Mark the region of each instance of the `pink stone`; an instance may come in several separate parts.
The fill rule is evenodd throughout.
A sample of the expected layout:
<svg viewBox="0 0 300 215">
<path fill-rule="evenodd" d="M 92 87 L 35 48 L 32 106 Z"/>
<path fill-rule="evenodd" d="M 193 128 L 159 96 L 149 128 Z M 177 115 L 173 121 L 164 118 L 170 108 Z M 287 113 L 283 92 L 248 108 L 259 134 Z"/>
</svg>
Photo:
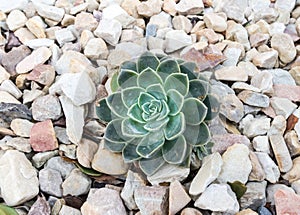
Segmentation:
<svg viewBox="0 0 300 215">
<path fill-rule="evenodd" d="M 221 135 L 214 135 L 213 138 L 214 143 L 215 143 L 212 149 L 213 152 L 217 152 L 222 153 L 227 150 L 228 147 L 235 144 L 243 144 L 247 146 L 248 146 L 250 145 L 250 141 L 246 136 L 237 134 L 223 134 Z"/>
<path fill-rule="evenodd" d="M 275 118 L 276 116 L 276 114 L 274 110 L 271 106 L 271 105 L 268 107 L 264 108 L 263 107 L 261 111 L 267 115 L 268 116 L 272 118 Z"/>
<path fill-rule="evenodd" d="M 51 65 L 41 64 L 37 66 L 25 77 L 29 80 L 32 80 L 37 82 L 43 85 L 50 86 L 53 82 L 55 78 L 55 70 L 53 66 Z"/>
<path fill-rule="evenodd" d="M 287 214 L 294 215 L 299 215 L 300 213 L 300 195 L 298 195 L 290 191 L 279 189 L 274 195 L 275 204 L 276 210 L 276 214 L 281 215 Z"/>
<path fill-rule="evenodd" d="M 34 151 L 42 152 L 46 151 L 50 151 L 58 148 L 58 144 L 52 122 L 51 120 L 47 120 L 45 121 L 36 123 L 32 128 L 30 134 L 30 144 Z"/>
<path fill-rule="evenodd" d="M 273 87 L 274 91 L 274 95 L 273 96 L 277 97 L 286 98 L 290 100 L 295 102 L 299 102 L 300 100 L 300 86 L 282 85 L 274 85 Z"/>
</svg>

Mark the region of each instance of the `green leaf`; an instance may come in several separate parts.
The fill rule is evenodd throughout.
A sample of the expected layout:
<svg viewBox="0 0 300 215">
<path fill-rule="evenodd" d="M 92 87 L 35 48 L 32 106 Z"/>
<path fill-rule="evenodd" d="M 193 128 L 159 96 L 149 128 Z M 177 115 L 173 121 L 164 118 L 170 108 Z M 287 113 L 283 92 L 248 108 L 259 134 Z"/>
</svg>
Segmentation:
<svg viewBox="0 0 300 215">
<path fill-rule="evenodd" d="M 158 120 L 147 122 L 145 126 L 143 127 L 147 130 L 151 132 L 156 131 L 160 129 L 168 123 L 169 119 L 170 118 L 165 118 L 163 119 L 158 121 Z"/>
<path fill-rule="evenodd" d="M 122 124 L 122 119 L 116 119 L 114 120 L 113 120 L 107 125 L 106 130 L 104 136 L 105 139 L 111 142 L 119 143 L 123 143 L 126 142 L 132 138 L 127 137 L 123 135 L 121 126 Z"/>
<path fill-rule="evenodd" d="M 111 83 L 110 84 L 111 90 L 113 93 L 117 91 L 119 87 L 118 81 L 118 77 L 119 73 L 115 72 L 117 73 L 114 73 L 111 79 Z"/>
<path fill-rule="evenodd" d="M 153 53 L 149 52 L 146 52 L 140 56 L 137 62 L 137 69 L 138 73 L 142 72 L 144 70 L 149 67 L 150 68 L 154 70 L 156 70 L 157 66 L 158 66 L 160 61 L 159 60 Z"/>
<path fill-rule="evenodd" d="M 141 157 L 145 158 L 149 158 L 155 152 L 161 148 L 164 143 L 165 139 L 164 138 L 163 132 L 159 131 L 155 132 L 152 132 L 145 136 L 138 145 L 137 148 L 137 152 Z"/>
<path fill-rule="evenodd" d="M 3 204 L 0 204 L 0 215 L 18 215 L 18 214 L 14 208 L 7 206 Z"/>
<path fill-rule="evenodd" d="M 119 117 L 126 117 L 127 115 L 128 110 L 123 101 L 121 97 L 121 92 L 117 92 L 108 96 L 106 100 L 107 100 L 107 104 L 108 106 L 115 115 Z"/>
<path fill-rule="evenodd" d="M 154 84 L 149 86 L 148 86 L 146 90 L 146 92 L 155 97 L 156 99 L 161 100 L 165 100 L 165 101 L 167 100 L 166 93 L 164 89 L 161 84 Z"/>
<path fill-rule="evenodd" d="M 166 163 L 162 156 L 161 151 L 160 149 L 154 156 L 149 159 L 142 159 L 139 161 L 139 165 L 142 171 L 148 176 L 152 175 L 162 166 Z"/>
<path fill-rule="evenodd" d="M 137 72 L 137 66 L 135 62 L 131 61 L 126 61 L 123 63 L 122 64 L 120 68 L 120 70 L 125 70 L 123 69 L 129 70 L 133 70 L 131 71 Z"/>
<path fill-rule="evenodd" d="M 80 170 L 80 171 L 89 176 L 96 177 L 98 177 L 102 175 L 103 174 L 91 168 L 87 168 L 83 166 L 77 162 L 75 162 L 75 164 Z"/>
<path fill-rule="evenodd" d="M 161 120 L 165 118 L 169 115 L 170 111 L 170 110 L 166 102 L 164 101 L 161 102 L 162 106 L 161 111 L 158 118 L 157 119 L 157 120 Z"/>
<path fill-rule="evenodd" d="M 246 193 L 247 189 L 247 187 L 242 182 L 238 181 L 234 181 L 233 183 L 229 182 L 226 183 L 229 184 L 233 192 L 235 193 L 238 200 Z"/>
<path fill-rule="evenodd" d="M 184 99 L 184 97 L 177 91 L 173 89 L 172 89 L 168 91 L 167 96 L 167 104 L 170 110 L 170 113 L 168 113 L 172 116 L 177 115 L 181 110 L 183 105 Z"/>
<path fill-rule="evenodd" d="M 124 148 L 122 153 L 124 161 L 127 163 L 135 161 L 141 159 L 140 155 L 138 154 L 137 154 L 136 150 L 137 146 L 136 144 L 128 143 Z M 140 139 L 137 140 L 140 141 Z"/>
<path fill-rule="evenodd" d="M 124 119 L 122 123 L 122 133 L 127 136 L 132 137 L 141 137 L 147 134 L 148 132 L 148 131 L 144 129 L 144 124 L 137 122 L 131 119 L 127 118 L 128 119 Z"/>
<path fill-rule="evenodd" d="M 176 90 L 177 91 L 184 96 L 186 96 L 189 90 L 189 82 L 188 78 L 186 74 L 178 73 L 174 73 L 176 74 L 172 74 L 167 77 L 164 84 L 165 91 L 167 92 L 172 89 Z"/>
<path fill-rule="evenodd" d="M 174 116 L 170 116 L 169 118 L 169 121 L 164 129 L 164 133 L 165 137 L 167 140 L 171 140 L 176 138 L 184 132 L 185 128 L 185 121 L 183 113 L 180 113 Z"/>
<path fill-rule="evenodd" d="M 165 160 L 167 162 L 171 164 L 179 164 L 183 162 L 185 158 L 187 147 L 186 141 L 183 135 L 180 135 L 179 137 L 173 140 L 166 140 L 162 148 L 162 151 L 163 157 Z"/>
<path fill-rule="evenodd" d="M 106 148 L 112 151 L 113 152 L 117 153 L 122 152 L 122 151 L 126 144 L 125 143 L 124 141 L 123 143 L 117 142 L 113 142 L 106 139 L 104 141 L 105 148 Z"/>
<path fill-rule="evenodd" d="M 180 69 L 178 64 L 176 60 L 169 58 L 160 63 L 157 68 L 157 72 L 164 81 L 170 74 L 175 73 L 180 73 Z"/>
<path fill-rule="evenodd" d="M 142 117 L 146 122 L 151 121 L 157 119 L 160 115 L 160 113 L 159 112 L 154 114 L 148 114 L 144 112 L 142 113 Z"/>
<path fill-rule="evenodd" d="M 123 90 L 122 91 L 122 100 L 126 107 L 127 106 L 129 108 L 134 104 L 136 104 L 141 93 L 146 91 L 142 88 L 138 87 L 130 87 L 132 88 L 127 88 Z"/>
<path fill-rule="evenodd" d="M 205 121 L 209 121 L 213 119 L 218 115 L 220 108 L 220 104 L 217 98 L 211 94 L 208 94 L 204 100 L 203 102 L 208 109 L 207 114 L 205 120 Z"/>
<path fill-rule="evenodd" d="M 189 98 L 185 100 L 182 109 L 183 114 L 184 112 L 186 122 L 187 124 L 196 125 L 200 124 L 204 119 L 206 116 L 207 112 L 207 108 L 199 99 L 193 98 Z"/>
<path fill-rule="evenodd" d="M 100 100 L 96 107 L 96 113 L 100 120 L 107 123 L 111 121 L 112 119 L 111 111 L 107 104 L 106 99 L 101 99 L 103 100 Z"/>
<path fill-rule="evenodd" d="M 138 86 L 139 86 L 145 89 L 149 86 L 157 83 L 162 84 L 163 81 L 157 73 L 157 72 L 150 68 L 147 68 L 141 72 L 138 76 L 137 81 Z"/>
<path fill-rule="evenodd" d="M 207 95 L 209 87 L 209 83 L 202 80 L 196 79 L 195 80 L 191 80 L 189 83 L 189 92 L 192 96 L 201 100 L 201 101 L 204 100 Z"/>
<path fill-rule="evenodd" d="M 179 166 L 187 168 L 191 167 L 190 166 L 191 160 L 191 156 L 193 149 L 193 148 L 190 144 L 186 144 L 187 146 L 186 152 L 185 154 L 185 158 L 184 160 Z"/>
<path fill-rule="evenodd" d="M 138 104 L 133 104 L 135 105 L 132 105 L 130 109 L 128 111 L 128 115 L 131 119 L 140 123 L 145 123 L 145 122 L 142 117 L 142 111 L 139 107 Z"/>
<path fill-rule="evenodd" d="M 151 101 L 157 100 L 155 99 L 156 98 L 151 95 L 147 93 L 142 93 L 144 92 L 140 93 L 138 100 L 138 104 L 141 109 L 143 105 L 147 103 L 151 103 Z"/>
<path fill-rule="evenodd" d="M 184 62 L 180 64 L 180 67 L 181 73 L 187 74 L 189 79 L 190 80 L 197 79 L 197 75 L 194 72 L 196 68 L 196 64 L 192 62 Z"/>
<path fill-rule="evenodd" d="M 137 81 L 138 73 L 134 72 L 136 71 L 126 69 L 122 69 L 118 77 L 118 84 L 121 88 L 125 89 L 125 88 L 137 86 Z"/>
<path fill-rule="evenodd" d="M 189 144 L 193 146 L 199 146 L 207 143 L 210 139 L 210 134 L 208 126 L 207 126 L 204 122 L 199 125 L 188 125 L 187 123 L 186 128 L 184 134 L 183 134 L 188 144 Z"/>
<path fill-rule="evenodd" d="M 208 143 L 201 145 L 197 147 L 196 148 L 197 157 L 201 160 L 206 156 L 212 153 L 213 142 L 208 142 Z"/>
</svg>

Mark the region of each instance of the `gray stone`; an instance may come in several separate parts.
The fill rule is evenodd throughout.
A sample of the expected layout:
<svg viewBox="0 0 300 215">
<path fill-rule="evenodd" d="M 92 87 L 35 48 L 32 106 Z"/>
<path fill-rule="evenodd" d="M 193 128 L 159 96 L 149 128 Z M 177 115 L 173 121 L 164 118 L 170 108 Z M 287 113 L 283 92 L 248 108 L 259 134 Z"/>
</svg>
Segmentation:
<svg viewBox="0 0 300 215">
<path fill-rule="evenodd" d="M 70 141 L 76 144 L 78 144 L 80 141 L 82 137 L 83 132 L 84 120 L 84 107 L 82 106 L 76 106 L 72 103 L 70 99 L 69 99 L 65 96 L 61 96 L 59 97 L 66 119 L 66 131 Z"/>
<path fill-rule="evenodd" d="M 121 35 L 122 29 L 122 24 L 118 21 L 113 19 L 113 20 L 112 20 L 105 19 L 101 20 L 97 28 L 94 32 L 94 33 L 96 36 L 101 38 L 111 45 L 114 46 L 117 44 Z"/>
<path fill-rule="evenodd" d="M 93 141 L 90 140 L 85 138 L 82 138 L 80 142 L 78 144 L 76 155 L 77 158 L 79 163 L 83 166 L 87 168 L 91 168 L 91 163 L 94 156 L 97 151 L 98 147 L 98 144 Z"/>
<path fill-rule="evenodd" d="M 106 188 L 94 189 L 90 189 L 86 202 L 82 205 L 81 210 L 82 215 L 103 214 L 110 214 L 127 215 L 126 210 L 119 195 L 118 191 Z"/>
<path fill-rule="evenodd" d="M 269 154 L 270 152 L 270 147 L 268 139 L 268 136 L 257 136 L 253 138 L 252 143 L 254 149 L 259 152 L 264 152 Z"/>
<path fill-rule="evenodd" d="M 292 188 L 287 186 L 283 184 L 270 184 L 272 185 L 268 185 L 266 191 L 267 196 L 266 200 L 272 204 L 270 205 L 275 205 L 274 195 L 277 191 L 278 189 L 283 190 L 295 193 L 295 192 Z"/>
<path fill-rule="evenodd" d="M 230 182 L 239 181 L 245 184 L 248 180 L 248 178 L 252 168 L 250 159 L 249 158 L 249 151 L 248 147 L 242 144 L 234 144 L 228 148 L 222 156 L 223 163 L 221 171 L 217 179 L 218 181 L 226 183 L 226 182 Z"/>
<path fill-rule="evenodd" d="M 253 76 L 251 80 L 251 85 L 260 89 L 262 93 L 271 94 L 273 91 L 273 78 L 272 74 L 267 71 L 263 71 Z"/>
<path fill-rule="evenodd" d="M 24 119 L 17 118 L 12 120 L 10 126 L 12 130 L 13 130 L 16 135 L 23 137 L 30 137 L 30 132 L 33 125 L 33 123 L 25 119 Z"/>
<path fill-rule="evenodd" d="M 250 138 L 253 137 L 266 134 L 267 132 L 270 128 L 270 123 L 271 119 L 267 117 L 263 116 L 257 116 L 255 119 L 254 116 L 252 114 L 248 114 L 241 120 L 239 128 L 243 130 L 243 134 Z"/>
<path fill-rule="evenodd" d="M 55 156 L 57 157 L 53 157 L 48 160 L 45 166 L 45 168 L 48 168 L 56 170 L 60 173 L 63 178 L 66 178 L 75 167 L 75 165 L 66 161 L 64 161 L 61 157 Z"/>
<path fill-rule="evenodd" d="M 34 0 L 32 1 L 36 10 L 38 14 L 44 18 L 52 20 L 58 22 L 60 22 L 63 18 L 65 14 L 65 10 L 62 8 L 57 7 L 49 5 L 43 3 L 39 3 L 41 2 L 37 0 Z"/>
<path fill-rule="evenodd" d="M 33 204 L 28 212 L 28 215 L 38 215 L 49 214 L 51 213 L 51 209 L 49 204 L 47 200 L 46 200 L 44 196 L 40 197 L 41 196 L 38 196 L 36 201 Z M 23 213 L 18 213 L 21 214 Z M 19 212 L 18 210 L 17 212 Z"/>
<path fill-rule="evenodd" d="M 146 182 L 138 173 L 132 172 L 130 169 L 127 174 L 126 180 L 123 188 L 121 193 L 121 197 L 123 200 L 128 209 L 133 210 L 139 209 L 138 208 L 135 202 L 134 196 L 134 192 L 138 187 L 147 185 L 146 184 Z"/>
<path fill-rule="evenodd" d="M 128 170 L 129 165 L 125 163 L 121 154 L 114 153 L 107 149 L 102 145 L 98 146 L 98 150 L 94 156 L 94 157 L 92 161 L 92 168 L 100 172 L 111 175 L 118 175 L 125 174 Z"/>
<path fill-rule="evenodd" d="M 296 110 L 297 106 L 297 105 L 293 103 L 293 102 L 286 98 L 273 97 L 270 99 L 270 103 L 276 114 L 277 115 L 281 115 L 286 119 Z"/>
<path fill-rule="evenodd" d="M 77 209 L 69 206 L 63 205 L 62 204 L 61 210 L 60 210 L 58 215 L 81 215 L 81 214 L 80 210 Z"/>
<path fill-rule="evenodd" d="M 263 182 L 248 182 L 246 185 L 247 189 L 245 193 L 241 198 L 240 201 L 240 205 L 242 209 L 251 208 L 251 209 L 256 211 L 259 207 L 264 206 L 266 203 L 266 190 L 267 182 L 265 181 L 261 181 Z"/>
<path fill-rule="evenodd" d="M 148 181 L 153 185 L 158 185 L 159 183 L 166 182 L 171 182 L 175 180 L 182 181 L 187 178 L 190 172 L 190 169 L 185 167 L 181 167 L 176 165 L 167 164 L 165 165 L 164 165 L 156 172 L 150 176 L 147 176 Z"/>
<path fill-rule="evenodd" d="M 277 165 L 275 163 L 267 153 L 261 152 L 255 152 L 255 153 L 259 160 L 261 165 L 263 168 L 266 175 L 266 180 L 267 180 L 271 183 L 276 183 L 278 180 L 280 176 L 280 172 Z"/>
<path fill-rule="evenodd" d="M 271 47 L 278 51 L 279 55 L 279 59 L 284 63 L 290 63 L 296 56 L 296 49 L 293 40 L 290 36 L 290 35 L 283 33 L 279 34 L 274 34 L 271 39 Z"/>
<path fill-rule="evenodd" d="M 15 150 L 8 150 L 1 156 L 0 161 L 0 182 L 1 196 L 6 204 L 10 206 L 14 206 L 22 204 L 38 195 L 39 191 L 39 182 L 37 176 L 37 172 L 30 162 L 23 153 Z M 18 187 L 12 186 L 12 182 L 13 183 L 19 186 Z"/>
<path fill-rule="evenodd" d="M 77 145 L 73 144 L 60 144 L 59 147 L 59 149 L 64 155 L 65 156 L 68 158 L 73 159 L 77 159 L 76 155 L 76 151 Z"/>
<path fill-rule="evenodd" d="M 220 69 L 216 70 L 214 74 L 216 79 L 218 80 L 229 81 L 246 81 L 248 80 L 248 76 L 245 71 L 239 68 L 239 67 L 234 66 L 230 66 L 228 67 L 224 67 Z"/>
<path fill-rule="evenodd" d="M 212 182 L 219 176 L 223 162 L 221 155 L 217 152 L 203 158 L 202 165 L 199 170 L 197 174 L 193 179 L 190 186 L 189 190 L 189 194 L 194 195 L 198 195 L 203 192 L 204 192 L 207 187 Z"/>
<path fill-rule="evenodd" d="M 55 37 L 61 48 L 64 44 L 65 44 L 69 42 L 71 42 L 75 40 L 77 38 L 73 35 L 72 31 L 66 28 L 65 28 L 55 31 Z"/>
<path fill-rule="evenodd" d="M 165 36 L 165 51 L 168 53 L 170 53 L 178 50 L 192 44 L 192 40 L 191 36 L 186 34 L 187 33 L 182 30 L 170 30 L 172 31 L 168 31 Z"/>
<path fill-rule="evenodd" d="M 27 20 L 26 16 L 25 15 L 22 11 L 18 10 L 12 10 L 8 15 L 6 21 L 7 27 L 8 25 L 9 30 L 14 31 L 24 26 Z"/>
<path fill-rule="evenodd" d="M 19 74 L 26 73 L 30 71 L 38 65 L 41 64 L 45 63 L 50 57 L 52 55 L 51 50 L 45 47 L 40 47 L 32 52 L 29 56 L 26 57 L 22 60 L 16 65 L 16 72 Z"/>
<path fill-rule="evenodd" d="M 235 194 L 227 184 L 211 184 L 196 201 L 195 206 L 201 209 L 207 209 L 216 212 L 221 212 L 225 213 L 234 214 L 238 212 L 239 210 L 239 204 L 236 198 Z"/>
<path fill-rule="evenodd" d="M 181 13 L 179 14 L 187 15 L 198 14 L 202 12 L 204 8 L 204 5 L 202 1 L 192 0 L 181 0 L 178 4 L 177 2 L 175 9 L 176 7 L 177 12 Z"/>
<path fill-rule="evenodd" d="M 288 71 L 281 69 L 273 69 L 269 70 L 266 71 L 270 72 L 273 76 L 273 84 L 276 85 L 290 85 L 295 86 L 296 84 L 294 79 Z"/>
<path fill-rule="evenodd" d="M 16 138 L 12 138 L 7 141 L 6 144 L 7 145 L 12 147 L 19 151 L 27 153 L 30 153 L 32 151 L 31 146 L 29 140 L 30 139 L 19 137 L 14 137 Z"/>
<path fill-rule="evenodd" d="M 81 172 L 79 169 L 76 168 L 71 171 L 71 172 L 66 178 L 62 184 L 63 194 L 65 197 L 66 195 L 79 196 L 88 193 L 89 189 L 90 191 L 92 181 L 91 180 L 88 176 Z"/>
<path fill-rule="evenodd" d="M 36 153 L 32 158 L 32 162 L 35 167 L 38 168 L 42 167 L 49 159 L 57 155 L 58 155 L 58 151 L 56 150 L 57 151 L 52 151 Z"/>
<path fill-rule="evenodd" d="M 57 197 L 61 197 L 62 195 L 62 190 L 61 186 L 63 181 L 62 177 L 59 171 L 54 169 L 49 168 L 45 168 L 39 171 L 39 175 L 40 189 L 44 192 L 50 195 L 53 195 Z"/>
<path fill-rule="evenodd" d="M 32 111 L 33 119 L 39 121 L 44 121 L 49 119 L 54 120 L 56 120 L 62 116 L 62 110 L 59 100 L 56 96 L 52 95 L 45 95 L 47 96 L 42 96 L 36 99 L 32 104 Z"/>
<path fill-rule="evenodd" d="M 272 51 L 268 51 L 256 54 L 252 60 L 253 64 L 258 67 L 265 68 L 273 68 L 275 66 L 278 59 L 278 52 L 275 50 L 270 50 Z"/>
<path fill-rule="evenodd" d="M 64 144 L 70 144 L 69 138 L 66 131 L 66 128 L 55 126 L 54 128 L 56 136 L 59 141 Z"/>
<path fill-rule="evenodd" d="M 167 187 L 159 186 L 142 186 L 135 189 L 134 195 L 135 201 L 142 215 L 143 214 L 153 214 L 162 215 L 167 213 L 167 200 L 168 192 L 167 194 L 168 189 Z"/>
<path fill-rule="evenodd" d="M 238 94 L 238 98 L 244 102 L 246 104 L 257 107 L 268 107 L 269 105 L 269 97 L 265 95 L 260 93 L 254 92 L 248 90 L 244 90 Z"/>
</svg>

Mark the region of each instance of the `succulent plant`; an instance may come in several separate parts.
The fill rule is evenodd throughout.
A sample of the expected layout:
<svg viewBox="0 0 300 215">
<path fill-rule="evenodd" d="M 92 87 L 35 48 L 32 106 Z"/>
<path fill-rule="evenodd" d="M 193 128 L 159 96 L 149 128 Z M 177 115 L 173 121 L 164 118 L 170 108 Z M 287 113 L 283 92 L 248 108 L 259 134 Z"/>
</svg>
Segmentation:
<svg viewBox="0 0 300 215">
<path fill-rule="evenodd" d="M 109 149 L 114 152 L 122 153 L 125 162 L 129 162 L 138 161 L 140 167 L 146 175 L 150 175 L 156 172 L 160 167 L 166 163 L 184 166 L 189 166 L 191 153 L 195 153 L 200 159 L 204 156 L 210 153 L 210 149 L 212 145 L 210 141 L 210 132 L 206 122 L 211 120 L 218 114 L 219 108 L 218 99 L 209 93 L 209 82 L 201 76 L 199 78 L 194 72 L 195 68 L 195 64 L 190 62 L 186 62 L 166 56 L 153 54 L 150 52 L 146 52 L 139 57 L 136 62 L 132 61 L 124 62 L 120 67 L 120 71 L 113 76 L 112 81 L 114 87 L 116 91 L 106 98 L 99 101 L 96 108 L 97 114 L 101 121 L 108 123 L 104 136 L 105 146 Z"/>
</svg>

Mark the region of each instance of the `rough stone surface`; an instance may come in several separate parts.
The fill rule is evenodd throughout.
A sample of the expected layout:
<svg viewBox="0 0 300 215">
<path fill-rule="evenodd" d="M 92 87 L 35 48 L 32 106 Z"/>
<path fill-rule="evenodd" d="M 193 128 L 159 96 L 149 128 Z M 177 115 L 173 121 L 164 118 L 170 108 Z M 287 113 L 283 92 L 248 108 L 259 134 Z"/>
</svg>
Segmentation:
<svg viewBox="0 0 300 215">
<path fill-rule="evenodd" d="M 293 42 L 292 38 L 287 34 L 283 33 L 284 34 L 274 34 L 271 39 L 271 47 L 278 51 L 279 55 L 279 59 L 284 63 L 289 63 L 295 58 L 296 54 L 296 49 Z"/>
<path fill-rule="evenodd" d="M 260 107 L 268 107 L 269 105 L 269 97 L 263 94 L 258 93 L 247 90 L 244 90 L 238 94 L 238 98 L 246 104 L 253 106 Z"/>
<path fill-rule="evenodd" d="M 25 156 L 24 154 L 15 150 L 7 150 L 5 154 L 1 156 L 0 161 L 0 181 L 1 195 L 7 205 L 11 206 L 15 206 L 23 203 L 33 198 L 38 195 L 39 191 L 39 183 L 36 170 Z M 18 189 L 12 186 L 12 182 L 18 184 Z"/>
<path fill-rule="evenodd" d="M 53 169 L 59 171 L 62 177 L 64 178 L 69 175 L 71 171 L 75 168 L 74 164 L 70 163 L 69 163 L 61 158 L 62 157 L 57 156 L 50 158 L 47 162 L 44 168 L 48 168 Z"/>
<path fill-rule="evenodd" d="M 65 197 L 66 195 L 79 196 L 88 193 L 90 189 L 91 185 L 92 182 L 90 178 L 79 170 L 80 169 L 74 168 L 67 177 L 62 184 L 63 194 Z"/>
<path fill-rule="evenodd" d="M 275 194 L 274 196 L 276 209 L 276 213 L 279 214 L 295 214 L 299 213 L 300 209 L 300 196 L 289 191 L 282 190 L 278 190 Z"/>
<path fill-rule="evenodd" d="M 52 95 L 47 95 L 37 98 L 32 104 L 32 111 L 33 119 L 37 120 L 38 121 L 43 121 L 51 119 L 52 120 L 56 120 L 60 117 L 62 116 L 62 111 L 61 106 L 57 97 Z"/>
<path fill-rule="evenodd" d="M 222 114 L 228 119 L 232 121 L 237 123 L 241 120 L 244 115 L 244 110 L 243 103 L 239 100 L 237 96 L 233 94 L 229 94 L 227 95 L 226 95 L 220 107 L 220 113 Z"/>
<path fill-rule="evenodd" d="M 39 171 L 39 177 L 40 189 L 44 192 L 51 195 L 58 197 L 61 197 L 62 195 L 62 190 L 61 186 L 63 181 L 62 177 L 59 171 L 49 168 L 45 168 Z"/>
<path fill-rule="evenodd" d="M 268 185 L 266 190 L 267 198 L 267 202 L 270 202 L 271 205 L 275 205 L 275 201 L 274 197 L 275 193 L 279 190 L 283 190 L 295 193 L 295 192 L 292 188 L 287 186 L 283 184 L 270 184 L 272 185 Z"/>
<path fill-rule="evenodd" d="M 267 180 L 271 183 L 276 183 L 278 180 L 280 176 L 280 172 L 278 167 L 275 163 L 267 153 L 259 152 L 255 152 L 256 155 L 259 160 L 260 163 L 264 170 L 266 176 L 266 180 Z"/>
<path fill-rule="evenodd" d="M 245 209 L 247 208 L 251 208 L 251 209 L 256 211 L 259 207 L 264 206 L 266 203 L 266 194 L 265 189 L 266 191 L 267 182 L 265 181 L 261 181 L 263 182 L 248 182 L 246 185 L 247 189 L 245 193 L 241 198 L 240 200 L 240 204 L 241 208 Z"/>
<path fill-rule="evenodd" d="M 245 71 L 241 69 L 238 67 L 231 66 L 229 67 L 225 67 L 215 71 L 215 76 L 217 80 L 230 81 L 246 81 L 248 80 L 248 76 Z"/>
<path fill-rule="evenodd" d="M 191 199 L 180 182 L 178 181 L 173 181 L 175 182 L 171 182 L 169 189 L 169 213 L 170 215 L 174 215 L 187 205 L 191 200 Z"/>
<path fill-rule="evenodd" d="M 118 42 L 121 35 L 122 28 L 122 24 L 118 21 L 113 19 L 113 20 L 112 20 L 105 19 L 101 20 L 97 28 L 94 32 L 94 33 L 96 36 L 101 38 L 111 45 L 115 46 Z"/>
<path fill-rule="evenodd" d="M 31 129 L 34 124 L 28 120 L 24 119 L 16 118 L 17 119 L 13 119 L 10 125 L 11 129 L 13 130 L 16 135 L 23 137 L 30 137 L 30 133 Z"/>
<path fill-rule="evenodd" d="M 92 188 L 94 189 L 91 189 L 88 195 L 86 202 L 82 205 L 81 210 L 82 215 L 103 214 L 112 214 L 125 215 L 127 214 L 125 208 L 119 195 L 118 191 L 106 188 L 102 188 L 98 189 Z"/>
<path fill-rule="evenodd" d="M 270 121 L 272 121 L 268 118 L 263 116 L 261 117 L 254 118 L 254 116 L 250 114 L 249 114 L 245 117 L 243 118 L 240 124 L 240 128 L 244 129 L 243 130 L 243 134 L 250 138 L 250 137 L 254 137 L 259 135 L 263 135 L 267 133 L 267 132 L 270 128 Z"/>
<path fill-rule="evenodd" d="M 234 213 L 234 214 L 239 211 L 239 205 L 235 195 L 229 186 L 230 185 L 224 184 L 213 184 L 208 187 L 200 197 L 196 200 L 195 205 L 197 207 L 201 209 L 207 209 L 215 212 L 219 212 Z M 217 193 L 218 195 L 215 194 Z"/>
<path fill-rule="evenodd" d="M 284 98 L 273 97 L 270 99 L 270 103 L 276 114 L 277 115 L 281 115 L 285 117 L 286 119 L 296 110 L 297 106 L 289 100 L 290 99 Z"/>
<path fill-rule="evenodd" d="M 192 40 L 191 36 L 187 35 L 183 30 L 170 30 L 172 31 L 168 31 L 165 36 L 166 40 L 165 41 L 165 51 L 168 53 L 170 53 L 178 50 L 182 48 L 192 44 Z"/>
<path fill-rule="evenodd" d="M 202 166 L 200 168 L 197 174 L 193 179 L 190 186 L 189 191 L 190 195 L 198 195 L 203 192 L 204 192 L 208 185 L 216 179 L 219 175 L 220 174 L 223 163 L 222 156 L 217 152 L 213 154 L 205 157 L 203 160 Z"/>
<path fill-rule="evenodd" d="M 98 144 L 88 139 L 82 138 L 78 145 L 76 153 L 77 158 L 79 163 L 83 166 L 87 168 L 90 168 L 93 157 L 97 151 L 98 147 Z"/>
</svg>

